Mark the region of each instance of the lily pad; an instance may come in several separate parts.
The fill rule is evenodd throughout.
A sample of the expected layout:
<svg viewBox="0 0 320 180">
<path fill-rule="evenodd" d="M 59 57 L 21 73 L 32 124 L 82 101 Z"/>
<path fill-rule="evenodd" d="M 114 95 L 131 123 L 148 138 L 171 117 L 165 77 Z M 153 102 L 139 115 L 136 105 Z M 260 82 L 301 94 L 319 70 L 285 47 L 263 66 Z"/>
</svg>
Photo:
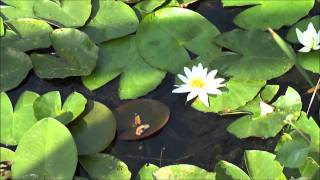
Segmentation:
<svg viewBox="0 0 320 180">
<path fill-rule="evenodd" d="M 0 117 L 1 125 L 0 130 L 1 134 L 0 139 L 1 137 L 1 143 L 6 144 L 13 145 L 17 145 L 22 137 L 29 128 L 37 122 L 36 118 L 33 111 L 33 104 L 36 98 L 40 97 L 38 94 L 30 91 L 25 91 L 19 98 L 16 104 L 14 111 L 10 100 L 6 93 L 1 92 L 1 119 Z"/>
<path fill-rule="evenodd" d="M 1 5 L 0 8 L 1 16 L 4 17 L 5 20 L 9 19 L 28 18 L 36 18 L 33 11 L 33 5 L 39 0 L 26 0 L 28 1 L 22 0 L 0 0 L 6 4 L 7 5 Z"/>
<path fill-rule="evenodd" d="M 51 26 L 47 23 L 44 21 L 35 19 L 27 18 L 21 18 L 21 19 L 6 21 L 9 27 L 10 26 L 13 31 L 9 30 L 6 31 L 10 31 L 12 32 L 7 32 L 5 36 L 1 38 L 1 43 L 5 43 L 4 47 L 5 46 L 7 46 L 19 49 L 22 51 L 26 51 L 34 49 L 43 48 L 48 48 L 51 44 L 50 40 L 49 35 L 53 30 Z"/>
<path fill-rule="evenodd" d="M 225 113 L 231 112 L 244 105 L 255 97 L 263 86 L 264 86 L 266 82 L 261 80 L 242 80 L 231 78 L 226 83 L 226 89 L 222 94 L 215 96 L 209 96 L 209 101 L 210 107 L 206 107 L 199 99 L 197 99 L 192 103 L 192 107 L 200 111 L 206 112 Z"/>
<path fill-rule="evenodd" d="M 271 35 L 265 32 L 257 30 L 250 31 L 246 31 L 238 29 L 228 32 L 222 34 L 216 38 L 216 42 L 220 45 L 234 52 L 230 53 L 225 53 L 219 56 L 212 61 L 212 67 L 220 70 L 219 72 L 227 76 L 231 76 L 235 78 L 242 79 L 249 79 L 268 80 L 282 75 L 288 71 L 294 65 L 293 61 L 289 59 L 285 53 L 280 49 L 276 42 L 272 39 Z"/>
<path fill-rule="evenodd" d="M 96 68 L 91 75 L 83 77 L 82 80 L 85 86 L 91 90 L 94 90 L 100 87 L 109 82 L 116 77 L 122 73 L 120 81 L 119 91 L 119 95 L 121 99 L 134 99 L 144 95 L 156 88 L 160 84 L 166 73 L 160 70 L 156 69 L 145 63 L 136 46 L 136 40 L 135 36 L 129 36 L 124 38 L 108 42 L 100 45 L 99 56 Z"/>
<path fill-rule="evenodd" d="M 96 65 L 96 62 L 98 58 L 98 48 L 89 38 L 86 34 L 76 29 L 68 28 L 63 28 L 61 29 L 56 29 L 50 34 L 50 38 L 53 46 L 60 58 L 58 58 L 52 55 L 40 54 L 32 54 L 31 57 L 34 68 L 35 73 L 41 78 L 46 78 L 50 79 L 55 78 L 63 78 L 71 76 L 82 76 L 91 74 Z"/>
<path fill-rule="evenodd" d="M 279 179 L 283 176 L 282 172 L 283 168 L 280 164 L 280 163 L 275 160 L 276 156 L 273 154 L 265 151 L 253 150 L 246 150 L 245 153 L 245 161 L 248 172 L 252 180 L 271 179 Z"/>
<path fill-rule="evenodd" d="M 261 112 L 260 108 L 260 104 L 263 100 L 259 96 L 253 101 L 256 101 L 255 105 L 252 109 L 252 114 L 246 115 L 240 118 L 232 123 L 228 126 L 227 130 L 239 138 L 255 137 L 259 137 L 266 138 L 273 137 L 280 132 L 284 125 L 286 125 L 288 121 L 294 121 L 299 118 L 302 105 L 301 101 L 300 96 L 293 88 L 289 87 L 284 95 L 278 98 L 272 105 L 275 109 L 274 111 L 265 115 L 260 114 Z"/>
<path fill-rule="evenodd" d="M 0 36 L 3 36 L 5 33 L 5 29 L 2 17 L 0 17 Z"/>
<path fill-rule="evenodd" d="M 118 38 L 132 33 L 136 31 L 137 27 L 138 27 L 139 21 L 134 11 L 131 7 L 120 1 L 97 0 L 93 2 L 93 6 L 97 6 L 91 21 L 83 28 L 81 30 L 88 34 L 91 39 L 96 43 L 100 43 L 108 40 Z"/>
<path fill-rule="evenodd" d="M 247 29 L 260 29 L 265 30 L 269 27 L 273 29 L 279 29 L 283 26 L 287 25 L 291 25 L 298 21 L 302 17 L 306 16 L 313 7 L 315 2 L 314 0 L 292 1 L 285 0 L 279 1 L 254 0 L 240 0 L 242 1 L 234 0 L 222 0 L 223 5 L 224 7 L 237 6 L 249 6 L 249 8 L 245 10 L 235 17 L 234 23 L 242 28 Z"/>
<path fill-rule="evenodd" d="M 316 50 L 318 51 L 312 51 L 308 53 L 298 53 L 297 58 L 298 63 L 305 69 L 311 71 L 311 72 L 320 74 L 320 50 Z"/>
<path fill-rule="evenodd" d="M 38 1 L 34 4 L 33 9 L 35 15 L 40 18 L 45 19 L 49 22 L 56 25 L 60 27 L 80 27 L 84 25 L 86 21 L 89 17 L 91 12 L 91 0 L 72 1 L 68 0 L 51 1 L 49 0 L 41 0 L 43 1 Z"/>
<path fill-rule="evenodd" d="M 305 162 L 304 163 L 299 169 L 301 176 L 301 177 L 309 179 L 318 179 L 316 178 L 320 176 L 320 167 L 319 163 L 318 163 L 311 157 L 307 157 Z"/>
<path fill-rule="evenodd" d="M 40 120 L 41 119 L 49 117 L 55 118 L 64 124 L 67 124 L 74 120 L 84 111 L 87 100 L 82 94 L 75 92 L 69 95 L 62 106 L 61 103 L 61 97 L 59 91 L 53 91 L 45 94 L 41 96 L 35 100 L 33 106 L 36 118 Z"/>
<path fill-rule="evenodd" d="M 86 156 L 80 156 L 79 159 L 81 166 L 86 170 L 90 177 L 94 179 L 105 180 L 116 180 L 120 179 L 125 180 L 130 180 L 131 174 L 126 164 L 118 159 L 111 155 L 99 153 L 99 154 L 90 155 Z"/>
<path fill-rule="evenodd" d="M 0 90 L 3 91 L 7 91 L 12 89 L 18 86 L 24 79 L 32 68 L 32 64 L 30 59 L 28 55 L 19 50 L 13 48 L 5 47 L 0 49 L 1 54 L 0 60 L 1 58 L 0 69 Z"/>
<path fill-rule="evenodd" d="M 222 49 L 214 43 L 214 39 L 219 33 L 218 29 L 206 19 L 196 12 L 182 8 L 172 7 L 170 8 L 164 8 L 159 10 L 144 17 L 137 31 L 137 46 L 142 56 L 146 62 L 153 66 L 176 74 L 190 59 L 187 49 L 193 53 L 202 57 L 215 57 Z"/>
<path fill-rule="evenodd" d="M 100 152 L 106 148 L 107 148 L 114 138 L 116 133 L 116 121 L 111 111 L 107 107 L 100 103 L 95 101 L 89 101 L 85 110 L 80 117 L 78 117 L 76 121 L 72 123 L 69 127 L 77 145 L 78 153 L 80 155 L 85 155 L 94 154 Z"/>
<path fill-rule="evenodd" d="M 300 29 L 301 31 L 305 31 L 307 28 L 309 23 L 312 22 L 316 30 L 320 30 L 320 15 L 318 15 L 310 18 L 306 18 L 300 21 L 292 26 L 291 27 L 288 32 L 287 35 L 286 39 L 292 43 L 299 43 L 296 32 L 296 28 Z"/>
<path fill-rule="evenodd" d="M 9 149 L 1 147 L 0 148 L 0 156 L 1 168 L 0 166 L 1 171 L 0 180 L 6 180 L 11 178 L 11 168 L 15 153 Z M 7 167 L 3 167 L 3 163 L 7 165 Z"/>
<path fill-rule="evenodd" d="M 127 103 L 118 107 L 114 112 L 117 122 L 118 138 L 122 140 L 135 140 L 145 138 L 153 134 L 161 129 L 168 122 L 170 114 L 169 108 L 165 105 L 158 101 L 149 99 L 141 99 L 137 100 L 134 100 Z M 142 125 L 150 125 L 141 135 L 137 135 L 136 130 Z M 139 118 L 141 122 L 136 124 L 136 118 Z"/>
<path fill-rule="evenodd" d="M 153 174 L 157 169 L 158 171 L 159 167 L 155 165 L 151 164 L 145 164 L 139 171 L 137 176 L 136 176 L 135 180 L 153 180 Z"/>
<path fill-rule="evenodd" d="M 212 172 L 209 172 L 203 169 L 193 165 L 184 164 L 181 164 L 177 165 L 172 165 L 163 167 L 153 173 L 154 178 L 157 180 L 167 180 L 186 179 L 192 179 L 211 180 L 215 180 L 216 178 L 216 174 Z"/>
<path fill-rule="evenodd" d="M 149 13 L 153 12 L 155 10 L 167 2 L 167 0 L 150 0 L 146 1 L 142 1 L 134 5 L 133 7 L 138 13 L 140 17 L 143 17 Z"/>
<path fill-rule="evenodd" d="M 12 179 L 72 179 L 77 165 L 77 150 L 71 134 L 65 126 L 56 120 L 51 118 L 45 118 L 38 122 L 27 131 L 21 140 L 16 150 L 14 162 L 12 168 Z"/>
<path fill-rule="evenodd" d="M 228 162 L 224 161 L 220 161 L 216 164 L 215 169 L 216 175 L 216 179 L 230 180 L 237 179 L 246 180 L 250 180 L 250 177 L 242 170 L 238 167 Z"/>
</svg>

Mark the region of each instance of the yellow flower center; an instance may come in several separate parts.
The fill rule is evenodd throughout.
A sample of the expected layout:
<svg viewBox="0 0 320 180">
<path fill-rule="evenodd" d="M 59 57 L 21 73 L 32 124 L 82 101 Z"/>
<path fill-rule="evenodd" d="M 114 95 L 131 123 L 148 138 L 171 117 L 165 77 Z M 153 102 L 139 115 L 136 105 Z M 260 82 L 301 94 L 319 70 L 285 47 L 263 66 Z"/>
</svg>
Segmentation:
<svg viewBox="0 0 320 180">
<path fill-rule="evenodd" d="M 201 79 L 199 78 L 195 78 L 191 80 L 191 87 L 194 88 L 203 88 L 205 86 L 205 82 Z"/>
</svg>

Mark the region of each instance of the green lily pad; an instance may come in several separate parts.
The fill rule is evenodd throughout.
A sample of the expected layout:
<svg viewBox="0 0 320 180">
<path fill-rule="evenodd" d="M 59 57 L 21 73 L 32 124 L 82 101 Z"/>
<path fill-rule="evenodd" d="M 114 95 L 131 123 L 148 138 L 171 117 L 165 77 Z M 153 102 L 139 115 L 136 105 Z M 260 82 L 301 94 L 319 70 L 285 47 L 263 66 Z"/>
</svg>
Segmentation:
<svg viewBox="0 0 320 180">
<path fill-rule="evenodd" d="M 68 0 L 51 1 L 47 0 L 41 0 L 43 1 L 38 1 L 34 4 L 33 9 L 35 15 L 40 18 L 45 19 L 49 22 L 58 26 L 63 27 L 80 27 L 84 25 L 86 21 L 89 17 L 91 12 L 91 0 L 72 1 Z"/>
<path fill-rule="evenodd" d="M 27 18 L 23 18 L 15 20 L 10 20 L 6 22 L 13 30 L 13 31 L 9 30 L 7 30 L 12 32 L 7 32 L 5 36 L 1 38 L 1 42 L 6 44 L 3 46 L 7 46 L 19 49 L 22 51 L 26 51 L 34 49 L 43 48 L 48 48 L 51 44 L 50 40 L 49 35 L 53 30 L 51 26 L 47 23 L 44 21 L 35 19 Z"/>
<path fill-rule="evenodd" d="M 119 0 L 121 1 L 129 4 L 133 4 L 138 2 L 142 0 Z"/>
<path fill-rule="evenodd" d="M 251 31 L 246 31 L 237 29 L 232 31 L 222 34 L 216 38 L 216 42 L 220 45 L 228 49 L 233 51 L 235 53 L 225 53 L 219 56 L 212 61 L 212 67 L 220 70 L 220 72 L 226 76 L 231 76 L 235 78 L 242 79 L 249 79 L 268 80 L 280 76 L 286 72 L 291 69 L 294 64 L 280 48 L 272 38 L 271 35 L 265 32 L 257 30 Z"/>
<path fill-rule="evenodd" d="M 84 111 L 87 100 L 82 94 L 75 92 L 69 95 L 62 106 L 61 103 L 61 97 L 59 91 L 53 91 L 45 94 L 41 96 L 35 100 L 33 106 L 36 118 L 40 120 L 41 119 L 49 117 L 55 118 L 64 124 L 67 124 L 74 120 Z"/>
<path fill-rule="evenodd" d="M 311 21 L 317 31 L 318 30 L 320 29 L 320 15 L 318 15 L 310 18 L 306 18 L 300 21 L 292 26 L 291 27 L 288 32 L 287 35 L 286 39 L 292 43 L 299 43 L 296 32 L 296 28 L 300 29 L 302 32 L 306 30 L 308 26 L 308 25 Z"/>
<path fill-rule="evenodd" d="M 90 155 L 86 156 L 80 156 L 79 159 L 81 166 L 86 170 L 90 177 L 94 179 L 105 180 L 119 180 L 117 179 L 126 180 L 130 180 L 131 174 L 126 164 L 118 159 L 111 155 L 99 153 L 99 154 Z"/>
<path fill-rule="evenodd" d="M 245 161 L 248 172 L 252 180 L 271 179 L 278 179 L 282 176 L 282 172 L 283 168 L 280 164 L 280 163 L 275 160 L 276 156 L 273 154 L 265 151 L 251 150 L 246 150 L 245 153 Z"/>
<path fill-rule="evenodd" d="M 163 167 L 159 169 L 153 173 L 154 178 L 158 180 L 167 180 L 186 179 L 192 179 L 211 180 L 215 180 L 216 178 L 216 174 L 212 172 L 209 172 L 203 169 L 193 165 L 184 164 L 180 164 L 178 165 L 172 165 Z"/>
<path fill-rule="evenodd" d="M 33 11 L 33 5 L 39 0 L 26 0 L 28 1 L 22 0 L 0 0 L 6 4 L 7 5 L 1 5 L 0 8 L 1 16 L 4 17 L 5 20 L 9 19 L 28 18 L 36 18 Z"/>
<path fill-rule="evenodd" d="M 118 138 L 122 140 L 133 140 L 142 139 L 147 137 L 153 134 L 163 128 L 168 121 L 170 116 L 170 111 L 168 107 L 164 104 L 158 101 L 149 99 L 140 99 L 138 100 L 134 100 L 127 103 L 118 107 L 114 112 L 117 120 L 117 124 Z M 136 130 L 142 125 L 149 125 L 149 128 L 145 130 L 142 134 L 138 135 Z M 136 123 L 136 118 L 140 119 L 141 123 Z"/>
<path fill-rule="evenodd" d="M 301 176 L 302 177 L 308 179 L 317 179 L 320 175 L 320 165 L 311 157 L 307 157 L 305 162 L 304 163 L 299 169 Z"/>
<path fill-rule="evenodd" d="M 270 102 L 274 97 L 277 93 L 280 87 L 279 85 L 266 85 L 262 91 L 261 90 L 260 96 L 262 100 L 266 102 Z"/>
<path fill-rule="evenodd" d="M 107 107 L 100 103 L 95 101 L 89 101 L 85 110 L 80 117 L 69 126 L 71 132 L 74 138 L 77 145 L 78 153 L 80 155 L 85 155 L 94 154 L 100 152 L 106 148 L 107 148 L 114 138 L 116 133 L 116 121 L 111 111 Z"/>
<path fill-rule="evenodd" d="M 265 30 L 269 27 L 273 29 L 279 29 L 283 26 L 287 25 L 291 25 L 298 21 L 302 17 L 306 16 L 313 7 L 315 2 L 314 0 L 292 1 L 282 0 L 284 1 L 277 1 L 255 0 L 222 0 L 223 5 L 224 7 L 237 6 L 249 6 L 249 8 L 245 10 L 235 17 L 234 23 L 242 28 L 247 29 L 260 29 Z"/>
<path fill-rule="evenodd" d="M 215 57 L 222 49 L 214 43 L 214 39 L 219 33 L 218 29 L 201 15 L 193 11 L 182 8 L 172 7 L 170 8 L 164 8 L 159 10 L 144 17 L 137 31 L 137 46 L 142 56 L 146 62 L 153 66 L 176 74 L 190 59 L 187 49 L 193 53 L 202 57 Z"/>
<path fill-rule="evenodd" d="M 298 168 L 303 165 L 308 155 L 309 151 L 309 146 L 308 141 L 307 143 L 305 139 L 298 134 L 298 135 L 291 134 L 291 139 L 287 139 L 285 142 L 281 142 L 281 145 L 277 145 L 277 155 L 276 159 L 282 164 L 286 167 L 293 168 Z"/>
<path fill-rule="evenodd" d="M 142 17 L 143 17 L 148 14 L 152 12 L 167 2 L 167 0 L 148 0 L 146 1 L 142 1 L 138 3 L 133 6 L 134 10 L 136 10 L 137 13 L 138 11 L 139 16 Z"/>
<path fill-rule="evenodd" d="M 138 27 L 139 21 L 135 13 L 131 7 L 120 1 L 96 0 L 98 1 L 93 1 L 94 5 L 92 6 L 97 6 L 96 12 L 94 14 L 91 21 L 83 28 L 81 30 L 89 35 L 89 37 L 96 43 L 100 43 L 112 39 L 118 38 L 132 33 L 136 31 L 137 27 Z"/>
<path fill-rule="evenodd" d="M 5 30 L 4 23 L 2 17 L 0 17 L 0 36 L 3 36 L 5 34 Z"/>
<path fill-rule="evenodd" d="M 139 171 L 137 176 L 136 176 L 135 180 L 153 180 L 153 174 L 157 169 L 158 171 L 159 167 L 155 165 L 151 164 L 145 164 Z"/>
<path fill-rule="evenodd" d="M 35 73 L 41 78 L 63 78 L 71 76 L 82 76 L 91 74 L 96 65 L 96 62 L 98 58 L 98 48 L 89 38 L 86 34 L 76 29 L 68 28 L 64 28 L 60 29 L 56 29 L 50 34 L 50 38 L 53 46 L 60 58 L 58 58 L 52 55 L 40 54 L 32 54 L 31 57 L 34 68 Z"/>
<path fill-rule="evenodd" d="M 0 66 L 0 90 L 3 91 L 7 91 L 12 89 L 18 86 L 24 79 L 32 68 L 32 64 L 30 59 L 28 55 L 16 49 L 7 47 L 5 47 L 0 49 L 0 56 L 1 61 Z"/>
<path fill-rule="evenodd" d="M 300 96 L 293 88 L 289 87 L 284 95 L 278 98 L 279 99 L 271 105 L 275 108 L 274 112 L 265 115 L 261 115 L 260 106 L 260 102 L 263 101 L 258 95 L 254 101 L 258 102 L 252 108 L 252 114 L 246 115 L 240 118 L 229 125 L 227 129 L 228 131 L 239 138 L 258 137 L 267 138 L 276 136 L 281 130 L 287 123 L 286 121 L 294 121 L 299 118 L 302 105 L 301 101 Z"/>
<path fill-rule="evenodd" d="M 246 180 L 250 180 L 250 177 L 242 170 L 238 167 L 228 162 L 224 161 L 220 161 L 216 164 L 215 169 L 216 175 L 216 179 L 230 180 L 237 179 Z"/>
<path fill-rule="evenodd" d="M 210 96 L 209 94 L 209 101 L 210 107 L 206 107 L 199 99 L 197 99 L 192 103 L 192 107 L 200 111 L 206 112 L 225 113 L 231 112 L 236 109 L 244 105 L 255 97 L 263 86 L 264 86 L 266 82 L 261 80 L 241 80 L 232 78 L 226 82 L 226 89 L 222 94 L 215 96 Z"/>
<path fill-rule="evenodd" d="M 29 128 L 37 122 L 36 118 L 33 111 L 33 104 L 36 98 L 40 97 L 38 94 L 30 91 L 25 91 L 19 98 L 16 104 L 14 111 L 10 100 L 6 93 L 1 92 L 1 119 L 0 117 L 1 125 L 1 143 L 6 144 L 13 145 L 17 145 L 22 137 Z"/>
<path fill-rule="evenodd" d="M 0 148 L 0 153 L 1 171 L 0 180 L 6 180 L 11 178 L 11 168 L 15 153 L 9 149 L 1 147 Z M 6 164 L 7 166 L 8 167 L 3 167 L 3 164 Z"/>
<path fill-rule="evenodd" d="M 311 71 L 311 72 L 320 74 L 320 59 L 319 61 L 320 54 L 320 50 L 316 50 L 318 51 L 313 51 L 306 53 L 298 53 L 297 58 L 298 63 L 305 69 Z"/>
<path fill-rule="evenodd" d="M 28 130 L 22 138 L 16 150 L 14 161 L 12 168 L 12 179 L 72 179 L 77 165 L 77 150 L 71 134 L 65 126 L 56 120 L 51 118 L 45 118 L 38 122 Z"/>
<path fill-rule="evenodd" d="M 119 91 L 119 95 L 121 99 L 134 99 L 144 95 L 156 88 L 160 84 L 166 73 L 160 70 L 156 69 L 145 63 L 138 50 L 136 46 L 136 40 L 135 36 L 127 36 L 127 37 L 120 39 L 108 42 L 100 45 L 99 56 L 96 68 L 91 75 L 83 77 L 82 80 L 85 86 L 91 90 L 94 90 L 100 87 L 109 82 L 116 77 L 122 73 L 120 81 Z"/>
</svg>

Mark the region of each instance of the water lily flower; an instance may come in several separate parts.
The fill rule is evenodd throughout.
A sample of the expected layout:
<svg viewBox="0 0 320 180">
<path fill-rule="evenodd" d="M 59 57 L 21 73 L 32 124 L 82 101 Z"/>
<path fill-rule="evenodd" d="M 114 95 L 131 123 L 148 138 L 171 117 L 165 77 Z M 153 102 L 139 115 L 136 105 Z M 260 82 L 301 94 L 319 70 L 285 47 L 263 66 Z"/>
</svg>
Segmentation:
<svg viewBox="0 0 320 180">
<path fill-rule="evenodd" d="M 187 97 L 187 102 L 196 97 L 198 97 L 201 102 L 206 106 L 209 107 L 208 94 L 214 95 L 215 94 L 220 94 L 223 92 L 222 91 L 218 89 L 225 86 L 222 82 L 226 80 L 222 78 L 215 78 L 216 75 L 218 71 L 217 70 L 213 70 L 208 73 L 208 69 L 202 67 L 204 66 L 200 63 L 199 62 L 198 66 L 193 66 L 191 71 L 188 67 L 184 67 L 184 71 L 185 75 L 178 74 L 178 78 L 185 84 L 179 85 L 175 85 L 177 88 L 172 91 L 172 93 L 189 93 Z"/>
<path fill-rule="evenodd" d="M 264 116 L 266 115 L 274 112 L 274 107 L 262 101 L 260 101 L 260 116 Z"/>
<path fill-rule="evenodd" d="M 297 28 L 296 29 L 296 33 L 299 41 L 304 47 L 299 50 L 299 52 L 308 52 L 313 49 L 313 50 L 317 50 L 320 49 L 320 29 L 317 34 L 317 32 L 312 23 L 310 22 L 306 31 L 302 32 Z"/>
</svg>

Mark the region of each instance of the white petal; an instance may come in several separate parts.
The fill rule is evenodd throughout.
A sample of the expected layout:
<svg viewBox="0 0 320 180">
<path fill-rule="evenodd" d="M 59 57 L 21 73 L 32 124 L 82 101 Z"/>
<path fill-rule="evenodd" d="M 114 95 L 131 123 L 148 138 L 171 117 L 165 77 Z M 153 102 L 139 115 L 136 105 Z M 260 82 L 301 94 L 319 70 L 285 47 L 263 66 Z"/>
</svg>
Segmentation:
<svg viewBox="0 0 320 180">
<path fill-rule="evenodd" d="M 209 72 L 207 76 L 207 79 L 214 79 L 218 71 L 217 70 L 213 70 Z"/>
<path fill-rule="evenodd" d="M 203 70 L 203 66 L 200 62 L 198 65 L 198 70 L 201 71 Z"/>
<path fill-rule="evenodd" d="M 205 93 L 200 93 L 198 97 L 199 97 L 199 99 L 205 106 L 209 107 L 208 95 Z"/>
<path fill-rule="evenodd" d="M 312 49 L 308 47 L 304 47 L 299 50 L 297 51 L 302 52 L 308 52 Z"/>
<path fill-rule="evenodd" d="M 186 76 L 189 80 L 191 77 L 192 72 L 191 71 L 188 67 L 184 67 L 184 71 L 186 75 Z"/>
<path fill-rule="evenodd" d="M 211 82 L 215 84 L 220 84 L 224 81 L 226 80 L 222 78 L 218 78 L 216 79 L 215 79 Z"/>
<path fill-rule="evenodd" d="M 187 97 L 187 101 L 189 101 L 193 99 L 198 96 L 198 93 L 195 91 L 191 91 L 188 95 Z"/>
<path fill-rule="evenodd" d="M 315 50 L 319 50 L 320 49 L 320 45 L 316 45 L 316 46 L 312 48 Z"/>
<path fill-rule="evenodd" d="M 178 74 L 179 79 L 182 80 L 186 85 L 189 81 L 188 78 L 180 74 Z"/>
<path fill-rule="evenodd" d="M 180 87 L 173 90 L 172 93 L 185 93 L 190 92 L 190 88 L 188 86 L 184 85 Z"/>
<path fill-rule="evenodd" d="M 218 89 L 214 88 L 210 88 L 212 89 L 209 88 L 207 90 L 206 88 L 206 92 L 209 94 L 213 94 L 211 95 L 218 94 L 216 95 L 221 94 L 222 94 L 222 91 Z"/>
<path fill-rule="evenodd" d="M 205 78 L 207 75 L 208 69 L 206 68 L 204 68 L 201 74 L 201 77 Z"/>
<path fill-rule="evenodd" d="M 303 34 L 297 27 L 296 30 L 297 37 L 300 43 L 303 44 Z"/>
<path fill-rule="evenodd" d="M 315 37 L 316 33 L 317 34 L 316 30 L 313 25 L 311 21 L 308 25 L 308 27 L 306 31 L 306 34 L 307 32 L 308 36 L 313 37 Z"/>
<path fill-rule="evenodd" d="M 270 113 L 274 112 L 274 107 L 262 101 L 260 103 L 260 113 L 261 111 L 260 115 L 263 116 L 264 116 Z"/>
</svg>

